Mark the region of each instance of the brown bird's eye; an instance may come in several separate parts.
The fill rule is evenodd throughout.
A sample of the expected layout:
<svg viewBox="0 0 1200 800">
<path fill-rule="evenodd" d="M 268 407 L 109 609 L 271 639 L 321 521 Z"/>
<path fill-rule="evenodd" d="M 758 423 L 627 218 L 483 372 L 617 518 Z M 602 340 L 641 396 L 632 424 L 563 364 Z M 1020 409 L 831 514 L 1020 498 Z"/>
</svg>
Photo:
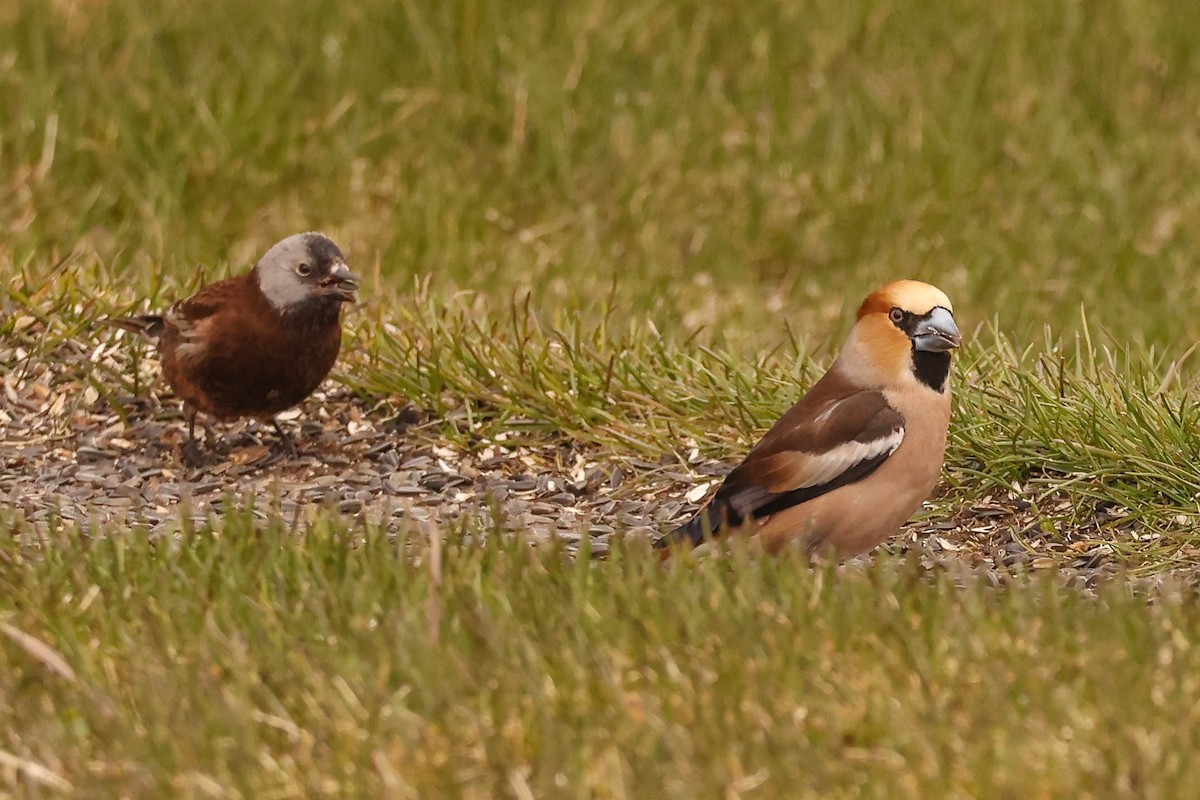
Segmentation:
<svg viewBox="0 0 1200 800">
<path fill-rule="evenodd" d="M 899 307 L 893 307 L 889 313 L 890 320 L 894 323 L 900 323 L 904 318 L 904 313 Z"/>
<path fill-rule="evenodd" d="M 311 265 L 306 262 L 302 262 L 296 266 L 295 271 L 302 277 L 306 277 L 310 275 L 312 271 Z"/>
</svg>

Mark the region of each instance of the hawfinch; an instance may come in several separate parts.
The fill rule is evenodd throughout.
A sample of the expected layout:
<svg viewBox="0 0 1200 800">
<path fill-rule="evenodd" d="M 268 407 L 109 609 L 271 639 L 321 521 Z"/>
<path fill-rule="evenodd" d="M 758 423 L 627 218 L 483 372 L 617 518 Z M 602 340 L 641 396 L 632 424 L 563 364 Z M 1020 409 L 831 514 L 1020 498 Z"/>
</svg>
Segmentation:
<svg viewBox="0 0 1200 800">
<path fill-rule="evenodd" d="M 740 465 L 729 474 L 713 498 L 691 521 L 654 543 L 658 549 L 686 541 L 694 545 L 736 530 L 755 536 L 764 550 L 773 553 L 795 542 L 809 554 L 828 553 L 840 558 L 867 552 L 890 537 L 930 494 L 942 468 L 951 408 L 949 379 L 951 351 L 962 342 L 949 299 L 942 291 L 926 283 L 904 280 L 885 285 L 865 298 L 839 358 L 811 390 L 774 425 Z"/>
<path fill-rule="evenodd" d="M 359 279 L 351 273 L 339 248 L 323 234 L 311 232 L 293 235 L 272 246 L 250 272 L 208 285 L 186 300 L 175 303 L 165 314 L 111 319 L 106 322 L 157 341 L 165 379 L 182 402 L 189 435 L 182 452 L 185 463 L 195 465 L 204 462 L 194 432 L 198 411 L 224 422 L 246 416 L 271 421 L 288 455 L 295 457 L 295 445 L 273 416 L 305 400 L 326 377 L 337 359 L 341 340 L 340 314 L 343 303 L 354 302 Z M 211 446 L 214 433 L 206 420 L 205 426 Z"/>
</svg>

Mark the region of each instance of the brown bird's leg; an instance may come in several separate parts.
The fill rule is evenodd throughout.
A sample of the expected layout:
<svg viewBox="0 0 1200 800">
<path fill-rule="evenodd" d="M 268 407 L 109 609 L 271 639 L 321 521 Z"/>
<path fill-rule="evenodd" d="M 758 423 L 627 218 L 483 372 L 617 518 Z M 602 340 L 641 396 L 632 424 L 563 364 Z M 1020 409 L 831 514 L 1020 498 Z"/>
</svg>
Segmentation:
<svg viewBox="0 0 1200 800">
<path fill-rule="evenodd" d="M 280 439 L 284 450 L 289 459 L 294 459 L 298 457 L 298 453 L 293 440 L 282 427 L 276 418 L 272 417 L 271 423 Z"/>
<path fill-rule="evenodd" d="M 194 431 L 198 409 L 185 402 L 184 407 L 184 414 L 188 430 L 188 437 L 181 449 L 181 457 L 185 466 L 196 468 L 204 465 L 205 461 L 204 452 L 196 438 Z M 206 431 L 211 430 L 210 425 L 206 420 L 204 424 Z"/>
<path fill-rule="evenodd" d="M 209 451 L 223 456 L 229 454 L 230 448 L 219 435 L 214 428 L 211 421 L 206 417 L 201 420 L 205 431 L 205 443 Z"/>
</svg>

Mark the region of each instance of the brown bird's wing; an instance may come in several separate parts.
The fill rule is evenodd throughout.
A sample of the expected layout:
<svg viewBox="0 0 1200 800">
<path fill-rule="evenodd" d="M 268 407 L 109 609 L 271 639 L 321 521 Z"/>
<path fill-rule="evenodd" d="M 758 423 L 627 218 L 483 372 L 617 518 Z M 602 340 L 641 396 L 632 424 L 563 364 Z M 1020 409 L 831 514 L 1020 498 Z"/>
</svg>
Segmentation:
<svg viewBox="0 0 1200 800">
<path fill-rule="evenodd" d="M 237 300 L 237 284 L 242 278 L 230 278 L 204 287 L 191 297 L 176 303 L 163 315 L 146 315 L 104 319 L 103 323 L 156 340 L 164 334 L 168 324 L 174 327 L 184 336 L 201 321 L 212 316 L 229 307 Z"/>
<path fill-rule="evenodd" d="M 217 327 L 226 328 L 244 318 L 254 320 L 258 317 L 253 311 L 247 313 L 246 304 L 245 275 L 219 281 L 204 287 L 189 298 L 176 302 L 163 316 L 168 329 L 169 347 L 174 350 L 174 358 L 184 362 L 201 358 L 214 338 L 213 334 Z"/>
<path fill-rule="evenodd" d="M 902 443 L 905 431 L 903 418 L 878 390 L 858 388 L 833 371 L 829 373 L 767 433 L 742 464 L 731 472 L 708 506 L 682 527 L 657 542 L 658 547 L 686 540 L 697 544 L 729 528 L 736 528 L 751 520 L 765 517 L 862 479 L 874 472 Z"/>
<path fill-rule="evenodd" d="M 244 275 L 219 281 L 204 287 L 192 296 L 173 305 L 166 314 L 168 320 L 183 330 L 236 305 L 245 281 Z"/>
<path fill-rule="evenodd" d="M 165 315 L 143 315 L 127 317 L 117 317 L 102 319 L 101 323 L 141 335 L 152 340 L 163 336 L 167 322 L 181 330 L 186 330 L 196 322 L 212 316 L 230 305 L 232 299 L 235 295 L 236 278 L 221 281 L 203 288 L 194 296 L 173 305 Z"/>
</svg>

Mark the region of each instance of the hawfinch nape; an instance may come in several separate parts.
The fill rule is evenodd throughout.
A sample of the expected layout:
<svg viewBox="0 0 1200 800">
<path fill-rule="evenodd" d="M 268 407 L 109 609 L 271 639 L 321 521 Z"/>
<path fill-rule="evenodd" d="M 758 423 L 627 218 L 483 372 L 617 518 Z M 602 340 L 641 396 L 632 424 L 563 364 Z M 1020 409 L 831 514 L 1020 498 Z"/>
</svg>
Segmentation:
<svg viewBox="0 0 1200 800">
<path fill-rule="evenodd" d="M 867 552 L 893 534 L 933 491 L 942 467 L 951 407 L 949 379 L 951 353 L 962 341 L 948 297 L 933 285 L 904 279 L 887 285 L 869 295 L 858 310 L 857 320 L 838 359 L 809 392 L 776 423 L 740 465 L 729 474 L 709 505 L 684 525 L 655 543 L 656 549 L 687 541 L 694 545 L 736 530 L 756 537 L 763 550 L 774 553 L 795 542 L 807 552 L 846 557 Z"/>
</svg>

